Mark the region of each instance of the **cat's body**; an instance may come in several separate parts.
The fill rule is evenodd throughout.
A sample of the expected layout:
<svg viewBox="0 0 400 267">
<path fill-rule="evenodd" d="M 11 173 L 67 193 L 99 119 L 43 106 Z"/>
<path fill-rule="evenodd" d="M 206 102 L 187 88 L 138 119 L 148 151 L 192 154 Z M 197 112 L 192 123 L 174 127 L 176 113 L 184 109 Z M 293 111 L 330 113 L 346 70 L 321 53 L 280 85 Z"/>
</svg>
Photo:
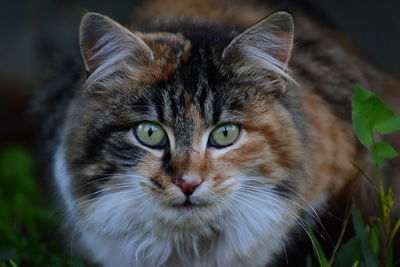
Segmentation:
<svg viewBox="0 0 400 267">
<path fill-rule="evenodd" d="M 350 101 L 354 85 L 358 83 L 369 89 L 399 88 L 395 81 L 383 75 L 334 41 L 336 37 L 299 15 L 295 22 L 295 46 L 292 52 L 293 27 L 291 17 L 286 13 L 278 13 L 241 32 L 272 11 L 267 6 L 245 4 L 241 2 L 176 1 L 150 1 L 133 15 L 133 25 L 144 25 L 145 31 L 131 33 L 109 19 L 97 14 L 86 15 L 81 25 L 81 50 L 89 77 L 85 81 L 79 69 L 71 74 L 71 82 L 52 86 L 39 99 L 46 137 L 49 142 L 47 153 L 53 155 L 53 175 L 66 216 L 66 222 L 75 236 L 76 241 L 90 260 L 108 266 L 264 266 L 274 259 L 290 241 L 289 233 L 303 228 L 300 218 L 303 211 L 315 219 L 316 213 L 344 197 L 346 191 L 357 192 L 358 203 L 366 203 L 360 185 L 353 191 L 347 188 L 358 182 L 360 176 L 352 163 L 368 170 L 365 153 L 356 142 L 350 123 Z M 140 122 L 151 122 L 164 129 L 164 141 L 154 146 L 142 142 L 139 131 Z M 235 140 L 227 145 L 219 145 L 210 137 L 221 124 L 239 130 Z"/>
</svg>

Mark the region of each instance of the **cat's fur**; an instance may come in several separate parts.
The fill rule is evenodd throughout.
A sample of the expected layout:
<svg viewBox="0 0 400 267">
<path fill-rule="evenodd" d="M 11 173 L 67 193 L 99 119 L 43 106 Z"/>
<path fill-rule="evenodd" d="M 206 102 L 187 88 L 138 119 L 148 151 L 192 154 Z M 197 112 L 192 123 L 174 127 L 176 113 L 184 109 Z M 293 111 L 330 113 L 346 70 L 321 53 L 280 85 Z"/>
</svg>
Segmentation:
<svg viewBox="0 0 400 267">
<path fill-rule="evenodd" d="M 354 191 L 346 189 L 358 182 L 360 176 L 352 163 L 368 169 L 365 153 L 357 143 L 350 122 L 350 103 L 353 87 L 357 82 L 368 89 L 399 88 L 398 83 L 369 66 L 328 30 L 297 14 L 294 31 L 292 17 L 286 12 L 276 13 L 252 26 L 256 21 L 275 10 L 267 6 L 236 1 L 163 1 L 147 1 L 132 17 L 132 32 L 106 17 L 93 13 L 86 14 L 81 22 L 80 41 L 87 77 L 83 78 L 84 69 L 69 72 L 71 82 L 51 85 L 38 98 L 45 136 L 48 142 L 46 153 L 51 154 L 54 179 L 65 214 L 65 221 L 87 259 L 105 266 L 264 266 L 274 259 L 290 241 L 289 232 L 304 228 L 300 216 L 304 212 L 313 218 L 330 203 L 336 203 L 348 192 L 358 192 L 355 198 L 364 205 L 367 192 L 361 185 Z M 132 132 L 133 127 L 140 121 L 154 121 L 162 125 L 168 134 L 169 144 L 164 150 L 151 149 L 138 142 Z M 238 142 L 221 149 L 208 146 L 208 137 L 213 128 L 225 122 L 241 124 L 242 132 Z M 190 197 L 193 206 L 184 206 L 186 197 L 172 181 L 186 175 L 196 176 L 204 180 Z M 389 169 L 388 179 L 394 178 L 394 171 Z M 296 32 L 295 45 L 293 49 L 293 32 Z"/>
</svg>

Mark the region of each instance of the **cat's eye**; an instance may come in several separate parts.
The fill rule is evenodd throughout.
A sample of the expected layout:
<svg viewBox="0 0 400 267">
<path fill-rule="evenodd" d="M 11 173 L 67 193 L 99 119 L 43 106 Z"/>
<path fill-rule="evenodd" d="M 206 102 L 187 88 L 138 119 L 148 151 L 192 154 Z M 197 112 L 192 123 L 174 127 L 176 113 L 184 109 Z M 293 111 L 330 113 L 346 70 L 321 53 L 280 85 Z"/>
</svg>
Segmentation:
<svg viewBox="0 0 400 267">
<path fill-rule="evenodd" d="M 134 128 L 134 133 L 139 142 L 146 146 L 153 148 L 159 149 L 163 147 L 163 146 L 167 144 L 167 138 L 166 134 L 164 130 L 159 124 L 151 122 L 143 122 L 139 124 Z"/>
<path fill-rule="evenodd" d="M 238 125 L 234 124 L 222 124 L 224 125 L 217 126 L 211 133 L 211 134 L 209 138 L 209 145 L 214 147 L 221 148 L 232 145 L 238 138 L 240 133 L 240 128 Z"/>
</svg>

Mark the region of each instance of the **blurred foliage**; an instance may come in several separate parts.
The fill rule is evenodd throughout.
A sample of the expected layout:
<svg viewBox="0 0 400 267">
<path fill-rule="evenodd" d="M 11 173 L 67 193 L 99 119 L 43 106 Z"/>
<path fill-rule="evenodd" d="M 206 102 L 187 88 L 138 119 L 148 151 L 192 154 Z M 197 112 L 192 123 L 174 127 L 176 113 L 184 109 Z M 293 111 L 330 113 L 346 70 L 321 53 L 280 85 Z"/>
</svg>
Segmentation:
<svg viewBox="0 0 400 267">
<path fill-rule="evenodd" d="M 32 153 L 27 149 L 18 145 L 10 145 L 0 149 L 0 266 L 84 266 L 83 261 L 76 257 L 63 252 L 60 242 L 57 219 L 52 210 L 45 202 L 40 191 L 34 176 L 34 165 Z"/>
</svg>

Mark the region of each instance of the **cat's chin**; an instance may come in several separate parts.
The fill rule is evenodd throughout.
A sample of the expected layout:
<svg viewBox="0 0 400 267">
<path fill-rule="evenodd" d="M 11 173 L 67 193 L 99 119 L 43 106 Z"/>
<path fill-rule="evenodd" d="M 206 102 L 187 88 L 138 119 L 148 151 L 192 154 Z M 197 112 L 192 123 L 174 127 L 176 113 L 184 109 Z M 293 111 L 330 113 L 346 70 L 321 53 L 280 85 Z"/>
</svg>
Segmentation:
<svg viewBox="0 0 400 267">
<path fill-rule="evenodd" d="M 157 212 L 157 223 L 161 223 L 165 226 L 173 228 L 178 227 L 179 231 L 183 230 L 187 228 L 191 231 L 198 227 L 202 227 L 205 225 L 212 225 L 219 221 L 224 215 L 223 208 L 218 206 L 211 203 L 185 201 L 181 203 L 177 203 L 166 206 Z"/>
</svg>

